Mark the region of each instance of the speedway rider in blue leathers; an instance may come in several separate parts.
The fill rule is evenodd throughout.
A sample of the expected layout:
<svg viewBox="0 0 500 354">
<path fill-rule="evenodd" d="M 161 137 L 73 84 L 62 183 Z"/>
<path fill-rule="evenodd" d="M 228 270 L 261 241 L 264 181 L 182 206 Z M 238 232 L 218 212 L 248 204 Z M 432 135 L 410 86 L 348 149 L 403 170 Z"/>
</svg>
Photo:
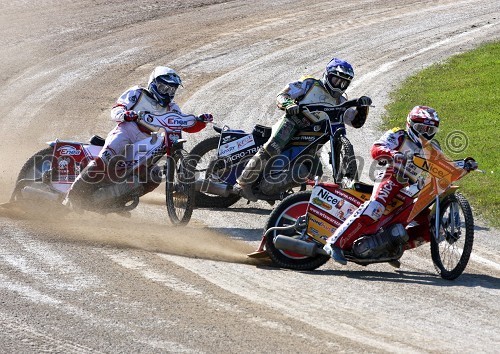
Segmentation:
<svg viewBox="0 0 500 354">
<path fill-rule="evenodd" d="M 325 102 L 337 105 L 346 101 L 344 93 L 354 76 L 353 68 L 349 63 L 341 59 L 333 58 L 327 65 L 323 75 L 320 80 L 310 77 L 305 77 L 297 81 L 289 83 L 277 96 L 277 104 L 278 108 L 285 111 L 285 115 L 273 126 L 272 136 L 256 154 L 249 160 L 237 181 L 238 182 L 233 188 L 250 201 L 257 201 L 252 190 L 252 186 L 271 157 L 279 155 L 285 146 L 298 131 L 308 126 L 312 123 L 300 112 L 299 103 Z M 346 124 L 356 128 L 362 127 L 365 122 L 371 101 L 366 95 L 358 101 L 358 106 L 348 109 L 343 116 Z"/>
<path fill-rule="evenodd" d="M 103 148 L 96 159 L 90 162 L 75 180 L 68 192 L 65 202 L 78 207 L 85 203 L 85 196 L 94 191 L 98 185 L 96 181 L 102 178 L 103 170 L 108 177 L 112 169 L 108 167 L 113 157 L 125 155 L 126 146 L 150 136 L 150 131 L 137 124 L 138 112 L 148 112 L 155 115 L 161 115 L 171 112 L 181 113 L 181 109 L 173 100 L 178 87 L 182 84 L 181 79 L 174 69 L 164 66 L 157 66 L 150 75 L 147 88 L 134 86 L 125 91 L 118 99 L 111 111 L 111 119 L 117 124 L 107 137 Z M 204 128 L 207 122 L 213 121 L 212 114 L 203 114 L 197 117 L 192 116 L 183 118 L 190 121 L 182 125 L 188 127 L 182 130 L 192 133 Z M 143 194 L 150 192 L 158 186 L 160 181 L 149 179 L 146 185 L 145 183 Z"/>
</svg>

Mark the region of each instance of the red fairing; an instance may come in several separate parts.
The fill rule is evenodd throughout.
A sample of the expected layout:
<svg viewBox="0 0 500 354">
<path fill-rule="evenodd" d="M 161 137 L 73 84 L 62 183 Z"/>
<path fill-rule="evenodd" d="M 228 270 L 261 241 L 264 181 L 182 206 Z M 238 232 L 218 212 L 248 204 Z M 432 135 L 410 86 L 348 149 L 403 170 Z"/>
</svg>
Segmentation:
<svg viewBox="0 0 500 354">
<path fill-rule="evenodd" d="M 182 130 L 188 133 L 194 133 L 198 132 L 202 130 L 206 127 L 206 123 L 204 122 L 198 121 L 192 126 L 187 128 L 183 128 Z"/>
<path fill-rule="evenodd" d="M 53 154 L 54 158 L 52 161 L 52 169 L 55 171 L 53 179 L 61 183 L 72 183 L 73 181 L 87 163 L 86 159 L 91 159 L 85 152 L 81 143 L 73 142 L 58 141 L 54 146 Z"/>
</svg>

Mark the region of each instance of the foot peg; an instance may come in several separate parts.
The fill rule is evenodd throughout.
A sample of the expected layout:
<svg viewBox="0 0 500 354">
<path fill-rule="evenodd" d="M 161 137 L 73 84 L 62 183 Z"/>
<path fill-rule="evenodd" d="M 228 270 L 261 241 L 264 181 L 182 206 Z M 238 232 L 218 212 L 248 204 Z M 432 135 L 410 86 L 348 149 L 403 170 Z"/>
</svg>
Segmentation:
<svg viewBox="0 0 500 354">
<path fill-rule="evenodd" d="M 332 247 L 331 243 L 327 243 L 323 248 L 330 256 L 333 260 L 342 265 L 346 265 L 347 264 L 347 260 L 344 255 L 342 250 L 341 249 L 337 247 Z"/>
</svg>

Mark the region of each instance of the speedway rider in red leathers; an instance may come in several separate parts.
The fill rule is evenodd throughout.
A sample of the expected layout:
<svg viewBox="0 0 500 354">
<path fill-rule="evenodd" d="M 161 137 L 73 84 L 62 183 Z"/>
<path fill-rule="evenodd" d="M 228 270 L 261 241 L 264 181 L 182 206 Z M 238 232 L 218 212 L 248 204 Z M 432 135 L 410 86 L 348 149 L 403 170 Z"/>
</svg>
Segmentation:
<svg viewBox="0 0 500 354">
<path fill-rule="evenodd" d="M 252 190 L 252 186 L 264 168 L 267 161 L 272 157 L 280 154 L 285 145 L 289 142 L 296 132 L 309 126 L 311 122 L 300 113 L 299 104 L 305 102 L 326 102 L 338 105 L 346 101 L 344 93 L 354 76 L 353 67 L 347 62 L 338 58 L 333 58 L 327 65 L 321 79 L 306 77 L 298 81 L 289 83 L 277 96 L 277 104 L 278 108 L 285 111 L 285 115 L 273 126 L 271 137 L 257 153 L 249 160 L 233 188 L 241 195 L 250 201 L 257 201 Z M 364 125 L 371 101 L 367 96 L 359 98 L 358 106 L 348 109 L 344 114 L 344 122 L 348 125 L 358 129 Z"/>
<path fill-rule="evenodd" d="M 150 136 L 150 131 L 137 124 L 138 112 L 146 112 L 156 115 L 162 115 L 171 112 L 182 113 L 179 107 L 173 100 L 177 89 L 181 84 L 181 77 L 172 69 L 165 66 L 157 66 L 150 75 L 147 88 L 136 86 L 131 87 L 120 96 L 111 111 L 111 119 L 117 123 L 115 127 L 108 135 L 103 148 L 96 159 L 90 162 L 75 180 L 68 192 L 65 204 L 69 203 L 81 207 L 85 202 L 85 196 L 94 191 L 97 186 L 96 182 L 97 174 L 106 171 L 112 158 L 116 156 L 121 156 L 125 154 L 126 146 Z M 203 114 L 197 117 L 185 117 L 187 123 L 182 125 L 188 127 L 182 130 L 192 133 L 199 131 L 205 127 L 206 123 L 214 120 L 211 114 Z M 150 192 L 158 186 L 160 181 L 149 178 L 142 194 Z"/>
<path fill-rule="evenodd" d="M 342 224 L 327 241 L 324 248 L 336 262 L 345 265 L 347 261 L 342 250 L 351 248 L 354 241 L 364 235 L 374 233 L 379 229 L 378 221 L 384 213 L 386 206 L 390 204 L 399 191 L 410 183 L 415 183 L 423 171 L 415 166 L 412 162 L 412 156 L 421 153 L 424 142 L 432 140 L 438 130 L 440 121 L 435 110 L 426 106 L 416 106 L 409 112 L 407 119 L 406 130 L 396 128 L 388 131 L 371 147 L 371 154 L 374 159 L 380 161 L 390 162 L 382 173 L 374 187 L 370 201 L 364 203 L 351 215 Z M 430 142 L 437 147 L 435 142 Z M 421 232 L 429 232 L 424 230 Z"/>
</svg>

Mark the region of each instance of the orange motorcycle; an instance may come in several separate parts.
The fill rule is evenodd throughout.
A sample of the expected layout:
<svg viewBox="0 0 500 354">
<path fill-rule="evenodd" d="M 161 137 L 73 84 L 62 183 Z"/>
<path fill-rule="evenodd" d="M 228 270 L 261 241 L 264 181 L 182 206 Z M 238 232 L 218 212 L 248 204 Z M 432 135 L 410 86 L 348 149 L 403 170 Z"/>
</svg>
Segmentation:
<svg viewBox="0 0 500 354">
<path fill-rule="evenodd" d="M 457 186 L 452 184 L 477 168 L 477 163 L 471 158 L 454 161 L 450 160 L 439 150 L 429 143 L 424 147 L 422 155 L 413 155 L 413 164 L 424 171 L 418 181 L 401 190 L 392 203 L 388 205 L 379 223 L 380 227 L 375 233 L 364 235 L 356 240 L 351 249 L 343 251 L 348 261 L 363 265 L 375 263 L 388 262 L 395 267 L 399 267 L 399 260 L 405 251 L 430 242 L 432 260 L 441 278 L 454 279 L 461 275 L 467 265 L 473 246 L 474 223 L 471 208 L 465 197 L 457 191 Z M 327 239 L 361 204 L 370 199 L 373 189 L 372 185 L 356 182 L 343 186 L 333 183 L 321 183 L 316 180 L 311 190 L 297 193 L 285 198 L 270 215 L 259 249 L 248 257 L 270 257 L 274 263 L 282 267 L 298 270 L 313 270 L 325 264 L 330 258 L 323 248 Z"/>
</svg>

